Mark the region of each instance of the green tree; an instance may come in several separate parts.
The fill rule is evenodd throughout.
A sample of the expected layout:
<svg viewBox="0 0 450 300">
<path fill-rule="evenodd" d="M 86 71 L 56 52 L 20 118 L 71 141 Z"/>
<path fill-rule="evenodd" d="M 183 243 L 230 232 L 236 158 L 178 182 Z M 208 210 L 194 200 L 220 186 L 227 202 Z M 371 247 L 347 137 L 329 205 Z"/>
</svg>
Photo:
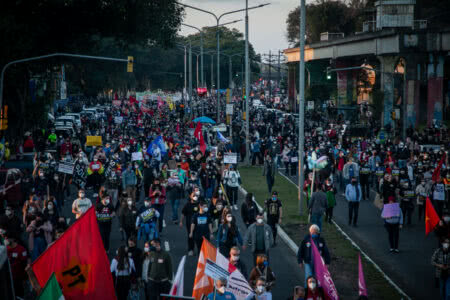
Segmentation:
<svg viewBox="0 0 450 300">
<path fill-rule="evenodd" d="M 361 23 L 361 18 L 363 11 L 363 0 L 353 0 L 349 2 L 326 0 L 317 0 L 314 2 L 306 5 L 306 37 L 308 43 L 316 42 L 320 41 L 320 34 L 323 32 L 342 32 L 346 35 L 354 33 Z M 287 34 L 286 35 L 289 43 L 294 46 L 298 46 L 299 40 L 300 9 L 297 7 L 290 12 L 286 20 L 287 30 Z"/>
</svg>

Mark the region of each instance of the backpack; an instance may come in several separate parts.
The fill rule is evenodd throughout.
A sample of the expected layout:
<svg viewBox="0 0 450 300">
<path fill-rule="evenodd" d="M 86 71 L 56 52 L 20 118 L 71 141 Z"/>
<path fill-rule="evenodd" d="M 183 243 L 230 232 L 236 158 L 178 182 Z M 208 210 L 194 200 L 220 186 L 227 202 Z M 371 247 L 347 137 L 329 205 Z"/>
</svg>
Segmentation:
<svg viewBox="0 0 450 300">
<path fill-rule="evenodd" d="M 355 173 L 354 169 L 354 165 L 352 163 L 349 167 L 349 178 L 353 178 L 355 176 L 354 172 Z"/>
</svg>

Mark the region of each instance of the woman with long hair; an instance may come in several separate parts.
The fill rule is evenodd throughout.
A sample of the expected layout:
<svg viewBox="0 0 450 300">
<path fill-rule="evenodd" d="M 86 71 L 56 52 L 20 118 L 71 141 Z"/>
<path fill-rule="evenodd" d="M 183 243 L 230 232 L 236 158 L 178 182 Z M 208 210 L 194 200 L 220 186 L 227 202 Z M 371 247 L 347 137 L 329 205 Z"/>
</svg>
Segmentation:
<svg viewBox="0 0 450 300">
<path fill-rule="evenodd" d="M 217 235 L 216 240 L 217 238 L 217 246 L 223 255 L 228 258 L 230 255 L 230 251 L 232 247 L 237 246 L 237 244 L 242 245 L 242 238 L 235 220 L 230 210 L 224 211 L 224 215 L 222 217 L 222 221 L 218 228 Z"/>
<path fill-rule="evenodd" d="M 132 277 L 136 271 L 133 259 L 129 258 L 124 246 L 120 246 L 117 252 L 117 256 L 112 260 L 110 268 L 111 272 L 113 275 L 116 293 L 118 300 L 126 300 L 131 286 Z"/>
</svg>

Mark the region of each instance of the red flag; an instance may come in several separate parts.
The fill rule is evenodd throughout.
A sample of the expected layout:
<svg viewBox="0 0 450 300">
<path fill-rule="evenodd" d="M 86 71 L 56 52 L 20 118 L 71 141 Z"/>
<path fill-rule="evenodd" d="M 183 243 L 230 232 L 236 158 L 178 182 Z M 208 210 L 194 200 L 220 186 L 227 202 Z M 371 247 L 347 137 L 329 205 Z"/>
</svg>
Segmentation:
<svg viewBox="0 0 450 300">
<path fill-rule="evenodd" d="M 180 131 L 180 124 L 178 123 L 176 128 L 176 132 L 179 133 Z"/>
<path fill-rule="evenodd" d="M 200 145 L 200 149 L 203 155 L 205 154 L 206 148 L 206 144 L 204 140 L 204 138 L 202 132 L 202 125 L 199 121 L 194 132 L 194 136 L 199 140 Z"/>
<path fill-rule="evenodd" d="M 108 257 L 107 257 L 99 231 L 94 207 L 92 207 L 79 219 L 52 245 L 32 264 L 32 269 L 40 286 L 44 287 L 53 272 L 54 272 L 66 299 L 71 300 L 80 299 L 87 300 L 110 299 L 115 300 L 116 298 Z"/>
<path fill-rule="evenodd" d="M 445 159 L 445 153 L 444 153 L 441 158 L 441 159 L 438 164 L 438 165 L 434 171 L 433 172 L 432 177 L 432 181 L 437 182 L 440 176 L 440 172 Z"/>
<path fill-rule="evenodd" d="M 433 231 L 440 220 L 429 198 L 430 197 L 427 197 L 426 202 L 425 221 L 426 231 L 426 235 L 427 235 L 432 231 Z"/>
</svg>

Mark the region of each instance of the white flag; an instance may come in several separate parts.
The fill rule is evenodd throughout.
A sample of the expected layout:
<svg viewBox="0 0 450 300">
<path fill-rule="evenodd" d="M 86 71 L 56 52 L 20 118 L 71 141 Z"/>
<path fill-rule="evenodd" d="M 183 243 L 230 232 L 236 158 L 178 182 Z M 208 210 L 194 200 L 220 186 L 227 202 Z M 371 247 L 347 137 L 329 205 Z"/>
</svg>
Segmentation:
<svg viewBox="0 0 450 300">
<path fill-rule="evenodd" d="M 169 294 L 173 296 L 183 296 L 184 290 L 184 269 L 186 258 L 186 256 L 183 256 L 179 264 L 171 289 Z"/>
</svg>

